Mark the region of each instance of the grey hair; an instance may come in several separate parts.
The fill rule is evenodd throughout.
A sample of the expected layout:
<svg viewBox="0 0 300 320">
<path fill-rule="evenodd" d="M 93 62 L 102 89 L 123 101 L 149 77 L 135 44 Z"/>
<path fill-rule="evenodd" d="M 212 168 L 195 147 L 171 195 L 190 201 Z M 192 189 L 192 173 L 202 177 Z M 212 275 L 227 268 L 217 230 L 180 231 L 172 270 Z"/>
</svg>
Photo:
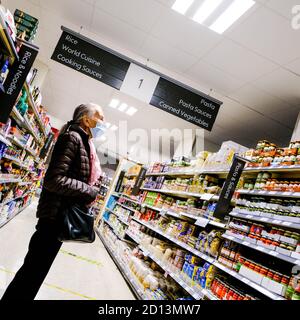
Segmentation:
<svg viewBox="0 0 300 320">
<path fill-rule="evenodd" d="M 83 116 L 87 115 L 91 117 L 98 111 L 98 112 L 103 113 L 103 112 L 102 108 L 98 105 L 93 103 L 90 103 L 86 104 L 82 104 L 76 108 L 73 114 L 73 123 L 79 124 Z"/>
<path fill-rule="evenodd" d="M 90 117 L 92 117 L 98 110 L 98 112 L 103 114 L 103 110 L 102 109 L 99 105 L 92 103 L 88 103 L 86 104 L 82 104 L 80 105 L 74 110 L 73 117 L 72 121 L 70 121 L 66 124 L 64 125 L 60 131 L 60 135 L 65 133 L 70 126 L 70 125 L 75 124 L 80 124 L 81 120 L 83 117 L 83 116 L 87 115 Z"/>
</svg>

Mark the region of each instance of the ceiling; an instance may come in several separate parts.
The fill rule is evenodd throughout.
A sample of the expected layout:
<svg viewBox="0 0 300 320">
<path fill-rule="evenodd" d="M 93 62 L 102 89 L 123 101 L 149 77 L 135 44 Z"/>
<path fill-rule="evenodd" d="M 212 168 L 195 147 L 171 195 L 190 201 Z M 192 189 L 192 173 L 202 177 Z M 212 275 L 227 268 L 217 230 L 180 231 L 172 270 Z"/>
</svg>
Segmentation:
<svg viewBox="0 0 300 320">
<path fill-rule="evenodd" d="M 206 147 L 215 151 L 223 141 L 232 140 L 250 147 L 255 145 L 259 139 L 267 139 L 284 146 L 289 143 L 300 107 L 300 30 L 294 30 L 291 26 L 292 6 L 298 4 L 300 0 L 256 0 L 256 4 L 228 30 L 222 36 L 170 9 L 174 0 L 18 0 L 5 1 L 1 2 L 12 11 L 18 8 L 40 19 L 40 27 L 35 42 L 40 48 L 39 58 L 48 65 L 50 70 L 43 88 L 43 102 L 50 114 L 63 120 L 69 120 L 75 105 L 88 101 L 93 101 L 103 105 L 108 122 L 117 124 L 121 120 L 128 120 L 129 129 L 137 128 L 176 128 L 183 129 L 196 127 L 182 120 L 141 102 L 55 62 L 50 59 L 61 33 L 60 26 L 63 25 L 86 36 L 199 90 L 211 95 L 224 102 L 212 132 L 205 132 Z M 138 112 L 132 117 L 108 107 L 109 100 L 116 96 L 137 108 Z"/>
</svg>

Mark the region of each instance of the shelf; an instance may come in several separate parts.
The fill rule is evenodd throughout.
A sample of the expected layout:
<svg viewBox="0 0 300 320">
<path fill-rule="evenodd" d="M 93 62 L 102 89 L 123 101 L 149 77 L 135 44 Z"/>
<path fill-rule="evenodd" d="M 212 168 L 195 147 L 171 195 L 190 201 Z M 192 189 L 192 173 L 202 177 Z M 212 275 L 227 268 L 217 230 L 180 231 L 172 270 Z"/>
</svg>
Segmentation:
<svg viewBox="0 0 300 320">
<path fill-rule="evenodd" d="M 234 242 L 261 252 L 265 253 L 269 255 L 277 258 L 290 263 L 300 266 L 300 260 L 281 254 L 273 250 L 268 249 L 251 243 L 246 240 L 241 240 L 235 237 L 224 234 L 223 233 L 223 238 Z"/>
<path fill-rule="evenodd" d="M 197 256 L 210 263 L 212 263 L 214 262 L 214 258 L 208 256 L 193 248 L 189 246 L 185 243 L 181 241 L 180 241 L 173 237 L 166 234 L 162 231 L 160 229 L 156 228 L 151 225 L 140 220 L 134 217 L 132 219 L 141 224 L 152 230 L 161 235 L 165 238 L 176 244 L 181 247 L 191 252 Z"/>
<path fill-rule="evenodd" d="M 7 200 L 2 203 L 0 203 L 0 207 L 7 204 L 8 203 L 12 202 L 25 197 L 29 194 L 33 192 L 34 191 L 29 191 L 27 192 L 21 196 L 11 199 Z"/>
<path fill-rule="evenodd" d="M 136 210 L 137 209 L 130 208 L 124 205 L 117 202 L 116 201 L 116 205 L 118 205 L 130 211 L 135 212 Z"/>
<path fill-rule="evenodd" d="M 96 231 L 96 233 L 102 242 L 108 252 L 116 265 L 120 271 L 122 275 L 133 291 L 136 297 L 140 300 L 147 299 L 144 295 L 143 290 L 138 285 L 132 275 L 127 271 L 126 266 L 125 267 L 121 261 L 120 261 L 115 253 L 110 247 L 102 236 L 99 231 Z"/>
<path fill-rule="evenodd" d="M 180 212 L 181 217 L 182 216 L 185 216 L 195 220 L 201 219 L 206 220 L 208 220 L 208 224 L 212 225 L 225 229 L 227 228 L 227 225 L 224 223 L 219 222 L 214 220 L 208 219 L 204 217 L 196 216 L 188 213 Z"/>
<path fill-rule="evenodd" d="M 120 235 L 119 236 L 115 230 L 114 226 L 108 221 L 104 219 L 102 219 L 104 222 L 112 228 L 112 230 L 114 233 L 120 240 L 124 240 Z"/>
<path fill-rule="evenodd" d="M 138 177 L 138 174 L 128 174 L 124 176 L 127 178 Z"/>
<path fill-rule="evenodd" d="M 40 146 L 42 143 L 42 142 L 38 137 L 36 133 L 34 131 L 26 116 L 24 118 L 24 123 L 27 129 L 33 136 Z"/>
<path fill-rule="evenodd" d="M 18 165 L 18 166 L 27 170 L 28 170 L 28 166 L 22 164 L 20 160 L 17 158 L 7 155 L 3 155 L 3 159 L 4 157 L 5 159 L 13 161 L 14 164 Z"/>
<path fill-rule="evenodd" d="M 10 136 L 8 137 L 12 143 L 23 149 L 26 148 L 26 145 L 21 142 L 20 140 L 13 136 Z"/>
<path fill-rule="evenodd" d="M 15 183 L 23 182 L 22 181 L 22 179 L 4 179 L 0 178 L 0 184 Z"/>
<path fill-rule="evenodd" d="M 296 223 L 285 221 L 281 221 L 276 219 L 263 217 L 258 216 L 249 214 L 243 214 L 235 212 L 231 212 L 230 215 L 234 217 L 243 218 L 243 219 L 256 221 L 263 222 L 274 225 L 282 226 L 300 230 L 300 223 Z"/>
<path fill-rule="evenodd" d="M 130 238 L 134 240 L 134 243 L 135 241 L 138 245 L 140 242 L 141 241 L 132 234 L 132 233 L 127 230 L 126 233 Z"/>
<path fill-rule="evenodd" d="M 117 217 L 119 221 L 128 226 L 129 226 L 129 223 L 121 218 L 117 213 L 111 210 L 106 207 L 105 210 L 108 211 L 113 214 Z M 103 220 L 105 220 L 104 218 Z"/>
<path fill-rule="evenodd" d="M 142 207 L 146 207 L 153 210 L 157 211 L 162 215 L 167 215 L 172 216 L 177 218 L 181 218 L 181 215 L 177 213 L 170 210 L 166 210 L 161 208 L 159 208 L 146 204 L 142 204 Z"/>
<path fill-rule="evenodd" d="M 267 289 L 255 283 L 236 272 L 224 266 L 220 263 L 216 261 L 214 264 L 217 268 L 230 275 L 236 279 L 242 282 L 256 290 L 266 296 L 274 300 L 287 300 L 281 296 L 277 295 L 278 294 L 273 293 Z"/>
<path fill-rule="evenodd" d="M 123 193 L 119 193 L 113 192 L 112 195 L 113 196 L 121 198 L 124 198 L 129 201 L 138 205 L 141 205 L 141 203 L 130 198 L 130 196 Z"/>
<path fill-rule="evenodd" d="M 13 136 L 10 136 L 9 138 L 12 143 L 23 149 L 24 149 L 32 155 L 32 156 L 37 157 L 37 153 L 33 150 L 30 148 L 25 145 L 27 144 L 22 143 L 20 140 Z"/>
<path fill-rule="evenodd" d="M 27 204 L 22 208 L 15 214 L 11 217 L 5 221 L 0 224 L 0 228 L 1 228 L 9 222 L 24 210 L 32 203 L 29 203 Z"/>
<path fill-rule="evenodd" d="M 21 127 L 23 127 L 32 134 L 35 139 L 40 145 L 42 144 L 40 140 L 38 138 L 31 125 L 28 120 L 26 116 L 24 118 L 17 109 L 16 107 L 13 107 L 12 111 L 12 115 L 16 121 L 19 125 Z"/>
<path fill-rule="evenodd" d="M 116 213 L 107 207 L 105 207 L 105 211 L 108 211 L 114 214 L 116 214 Z"/>
<path fill-rule="evenodd" d="M 8 139 L 6 138 L 1 134 L 0 135 L 0 141 L 7 145 L 8 146 L 12 146 Z"/>
<path fill-rule="evenodd" d="M 188 172 L 167 172 L 151 173 L 146 173 L 146 176 L 171 176 L 169 177 L 174 176 L 193 176 L 197 173 L 195 172 L 191 172 L 192 171 Z"/>
<path fill-rule="evenodd" d="M 296 165 L 292 166 L 288 166 L 264 167 L 247 167 L 243 170 L 246 172 L 251 173 L 255 173 L 263 171 L 281 172 L 285 173 L 286 172 L 295 172 L 299 171 L 300 173 L 300 165 Z"/>
<path fill-rule="evenodd" d="M 147 223 L 145 223 L 133 217 L 132 219 L 152 230 L 161 235 L 167 239 L 183 248 L 204 260 L 210 263 L 215 266 L 219 269 L 223 271 L 251 287 L 272 299 L 277 300 L 285 300 L 284 298 L 280 296 L 273 293 L 259 285 L 240 275 L 236 272 L 224 266 L 217 261 L 213 258 L 202 253 L 201 252 L 174 238 L 165 234 L 160 230 L 156 228 L 153 227 Z"/>
<path fill-rule="evenodd" d="M 21 127 L 22 126 L 24 125 L 24 118 L 17 109 L 16 107 L 13 107 L 12 111 L 12 115 Z"/>
<path fill-rule="evenodd" d="M 140 244 L 139 248 L 143 251 L 144 255 L 149 257 L 155 262 L 171 277 L 183 288 L 196 300 L 198 300 L 203 299 L 204 295 L 200 290 L 197 290 L 193 288 L 188 284 L 177 274 L 172 272 L 168 266 L 158 259 L 150 252 L 147 249 L 143 248 Z"/>
<path fill-rule="evenodd" d="M 195 197 L 200 198 L 203 200 L 207 200 L 207 197 L 211 196 L 209 201 L 217 201 L 219 200 L 219 196 L 218 196 L 211 194 L 190 193 L 190 192 L 179 191 L 163 189 L 155 189 L 145 188 L 141 188 L 141 190 L 155 192 L 160 193 L 164 193 L 181 197 Z"/>
<path fill-rule="evenodd" d="M 41 119 L 36 107 L 35 103 L 33 99 L 32 94 L 30 90 L 29 84 L 26 81 L 24 85 L 24 86 L 28 96 L 29 105 L 30 105 L 34 113 L 36 118 L 39 125 L 42 130 L 42 133 L 46 136 L 47 136 L 45 127 L 44 126 Z"/>
<path fill-rule="evenodd" d="M 201 174 L 206 174 L 225 175 L 229 173 L 230 168 L 226 169 L 228 170 L 219 170 L 215 169 L 215 170 L 204 169 L 180 171 L 151 173 L 150 172 L 146 173 L 146 176 L 170 176 L 170 177 L 174 176 L 181 177 L 179 176 L 184 176 L 189 177 Z M 283 172 L 295 172 L 299 171 L 300 173 L 300 165 L 295 165 L 293 166 L 286 166 L 258 167 L 247 167 L 242 171 L 249 173 L 258 173 L 262 171 Z"/>
<path fill-rule="evenodd" d="M 129 226 L 129 223 L 118 216 L 117 217 L 119 221 L 127 226 Z"/>
<path fill-rule="evenodd" d="M 26 151 L 32 155 L 32 156 L 37 157 L 37 152 L 36 152 L 30 148 L 28 147 L 27 146 Z"/>
<path fill-rule="evenodd" d="M 20 181 L 19 186 L 23 186 L 32 184 L 35 183 L 31 181 L 29 182 L 21 182 Z"/>
<path fill-rule="evenodd" d="M 139 244 L 139 248 L 143 251 L 144 255 L 149 257 L 154 261 L 171 277 L 183 288 L 196 300 L 199 300 L 206 296 L 212 300 L 217 300 L 217 298 L 210 294 L 209 294 L 208 290 L 202 289 L 204 290 L 198 290 L 195 288 L 193 288 L 188 284 L 177 274 L 172 272 L 168 266 L 158 259 L 150 252 L 141 245 L 140 246 L 140 241 L 133 235 L 128 231 L 125 233 L 131 238 L 138 244 Z"/>
<path fill-rule="evenodd" d="M 296 198 L 300 198 L 300 192 L 283 192 L 273 191 L 255 190 L 241 190 L 241 189 L 236 191 L 237 193 L 247 195 L 256 195 L 265 196 L 272 197 L 270 196 L 283 197 Z"/>
<path fill-rule="evenodd" d="M 122 197 L 129 201 L 138 205 L 143 205 L 141 203 L 132 199 L 127 195 L 123 194 L 121 194 L 120 197 Z"/>
</svg>

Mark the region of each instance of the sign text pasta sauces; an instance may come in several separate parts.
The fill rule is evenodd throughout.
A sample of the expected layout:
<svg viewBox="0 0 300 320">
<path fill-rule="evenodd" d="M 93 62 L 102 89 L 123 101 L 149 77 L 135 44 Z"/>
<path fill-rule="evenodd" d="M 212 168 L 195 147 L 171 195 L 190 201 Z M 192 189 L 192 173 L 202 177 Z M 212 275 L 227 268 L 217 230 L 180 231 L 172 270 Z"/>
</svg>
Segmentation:
<svg viewBox="0 0 300 320">
<path fill-rule="evenodd" d="M 193 92 L 162 78 L 160 78 L 152 98 L 150 104 L 176 116 L 210 131 L 211 131 L 222 103 L 203 94 Z"/>
</svg>

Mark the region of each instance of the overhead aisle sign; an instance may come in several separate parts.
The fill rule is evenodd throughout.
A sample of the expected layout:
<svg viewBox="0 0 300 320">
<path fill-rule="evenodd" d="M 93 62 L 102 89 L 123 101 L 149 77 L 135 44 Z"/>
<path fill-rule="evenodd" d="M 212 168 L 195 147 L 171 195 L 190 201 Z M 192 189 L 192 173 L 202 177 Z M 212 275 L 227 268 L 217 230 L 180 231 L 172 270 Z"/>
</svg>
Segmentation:
<svg viewBox="0 0 300 320">
<path fill-rule="evenodd" d="M 222 102 L 205 94 L 188 87 L 153 70 L 115 52 L 81 35 L 63 27 L 62 28 L 63 32 L 51 58 L 60 63 L 110 86 L 153 106 L 207 130 L 211 132 L 217 116 Z"/>
<path fill-rule="evenodd" d="M 80 37 L 80 35 L 76 36 L 64 30 L 51 58 L 52 59 L 60 63 L 99 81 L 104 83 L 116 89 L 120 89 L 129 67 L 130 63 L 110 53 L 105 51 Z"/>
<path fill-rule="evenodd" d="M 150 104 L 158 108 L 205 129 L 211 131 L 219 111 L 220 106 L 221 104 L 209 99 L 207 96 L 194 93 L 167 80 L 162 78 L 161 77 L 152 97 Z"/>
</svg>

